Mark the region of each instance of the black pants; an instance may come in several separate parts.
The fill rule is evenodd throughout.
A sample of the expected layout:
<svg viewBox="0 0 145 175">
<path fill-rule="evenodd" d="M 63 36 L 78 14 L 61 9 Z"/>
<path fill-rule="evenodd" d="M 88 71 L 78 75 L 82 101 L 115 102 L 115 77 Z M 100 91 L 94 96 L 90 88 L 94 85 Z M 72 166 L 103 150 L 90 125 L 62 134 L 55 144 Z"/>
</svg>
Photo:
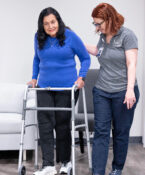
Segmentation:
<svg viewBox="0 0 145 175">
<path fill-rule="evenodd" d="M 38 111 L 38 122 L 40 138 L 40 147 L 41 145 L 43 163 L 42 166 L 54 166 L 54 140 L 53 129 L 55 129 L 56 133 L 56 161 L 59 162 L 66 162 L 70 161 L 71 153 L 71 131 L 70 126 L 71 116 L 71 112 L 69 111 Z M 37 91 L 38 107 L 71 107 L 71 91 Z M 77 101 L 79 93 L 78 89 L 75 93 L 75 102 Z"/>
</svg>

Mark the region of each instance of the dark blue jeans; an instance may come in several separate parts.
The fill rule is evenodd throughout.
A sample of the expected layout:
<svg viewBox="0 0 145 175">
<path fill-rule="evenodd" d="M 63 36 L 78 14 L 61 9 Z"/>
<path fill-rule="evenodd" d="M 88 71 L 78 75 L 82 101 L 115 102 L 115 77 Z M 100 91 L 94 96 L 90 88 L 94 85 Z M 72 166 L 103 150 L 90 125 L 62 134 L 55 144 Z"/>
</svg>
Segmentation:
<svg viewBox="0 0 145 175">
<path fill-rule="evenodd" d="M 95 122 L 94 135 L 92 153 L 92 168 L 93 174 L 105 175 L 105 170 L 108 157 L 109 144 L 110 138 L 111 122 L 113 126 L 112 132 L 113 134 L 113 153 L 114 155 L 112 165 L 112 169 L 118 169 L 122 170 L 123 169 L 127 154 L 129 137 L 129 134 L 133 119 L 134 113 L 135 108 L 139 98 L 139 91 L 137 86 L 136 85 L 134 89 L 136 98 L 136 102 L 132 108 L 128 110 L 126 104 L 122 104 L 125 98 L 126 90 L 120 92 L 114 93 L 108 93 L 94 87 L 93 90 L 94 111 L 95 117 Z"/>
</svg>

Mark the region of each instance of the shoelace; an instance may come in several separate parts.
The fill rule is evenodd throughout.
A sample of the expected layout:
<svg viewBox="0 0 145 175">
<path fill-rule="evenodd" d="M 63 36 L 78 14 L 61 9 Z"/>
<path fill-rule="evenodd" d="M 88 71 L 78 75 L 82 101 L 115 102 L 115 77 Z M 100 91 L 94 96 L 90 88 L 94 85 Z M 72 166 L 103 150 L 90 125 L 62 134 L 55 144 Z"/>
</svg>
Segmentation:
<svg viewBox="0 0 145 175">
<path fill-rule="evenodd" d="M 63 163 L 62 166 L 62 167 L 66 167 L 67 163 Z"/>
<path fill-rule="evenodd" d="M 67 167 L 68 163 L 69 162 L 65 163 L 62 163 L 62 167 Z"/>
</svg>

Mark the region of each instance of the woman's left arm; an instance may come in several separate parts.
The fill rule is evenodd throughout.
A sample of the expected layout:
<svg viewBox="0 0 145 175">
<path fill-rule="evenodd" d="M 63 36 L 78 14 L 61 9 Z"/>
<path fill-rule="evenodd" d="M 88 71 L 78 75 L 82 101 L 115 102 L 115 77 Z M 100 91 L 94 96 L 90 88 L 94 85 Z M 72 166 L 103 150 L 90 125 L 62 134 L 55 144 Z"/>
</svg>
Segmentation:
<svg viewBox="0 0 145 175">
<path fill-rule="evenodd" d="M 136 67 L 137 61 L 138 49 L 131 49 L 126 51 L 125 50 L 126 60 L 127 70 L 127 74 L 128 80 L 127 89 L 124 102 L 125 103 L 127 104 L 127 108 L 130 109 L 131 109 L 136 101 L 136 99 L 134 91 L 134 87 L 136 76 Z"/>
</svg>

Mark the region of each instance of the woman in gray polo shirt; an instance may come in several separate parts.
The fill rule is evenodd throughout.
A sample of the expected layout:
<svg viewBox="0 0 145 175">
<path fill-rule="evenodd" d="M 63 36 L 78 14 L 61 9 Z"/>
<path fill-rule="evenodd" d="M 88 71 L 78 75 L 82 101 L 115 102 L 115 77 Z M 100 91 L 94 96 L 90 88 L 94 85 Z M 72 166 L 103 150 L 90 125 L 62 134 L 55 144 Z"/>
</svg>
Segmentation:
<svg viewBox="0 0 145 175">
<path fill-rule="evenodd" d="M 108 175 L 121 175 L 123 169 L 127 154 L 128 147 L 129 133 L 132 124 L 134 113 L 135 108 L 139 98 L 139 92 L 136 79 L 136 70 L 137 56 L 138 48 L 137 39 L 134 33 L 129 29 L 123 26 L 124 21 L 124 17 L 117 12 L 112 6 L 106 3 L 102 3 L 95 7 L 92 13 L 93 20 L 93 24 L 95 25 L 97 33 L 100 33 L 100 39 L 97 45 L 97 47 L 95 46 L 86 45 L 88 52 L 93 55 L 97 56 L 100 64 L 100 68 L 95 87 L 93 89 L 94 104 L 95 122 L 93 146 L 92 155 L 92 159 L 93 175 L 104 175 L 108 156 L 109 144 L 110 136 L 111 122 L 113 125 L 113 153 L 114 155 L 112 163 L 112 172 Z"/>
</svg>

